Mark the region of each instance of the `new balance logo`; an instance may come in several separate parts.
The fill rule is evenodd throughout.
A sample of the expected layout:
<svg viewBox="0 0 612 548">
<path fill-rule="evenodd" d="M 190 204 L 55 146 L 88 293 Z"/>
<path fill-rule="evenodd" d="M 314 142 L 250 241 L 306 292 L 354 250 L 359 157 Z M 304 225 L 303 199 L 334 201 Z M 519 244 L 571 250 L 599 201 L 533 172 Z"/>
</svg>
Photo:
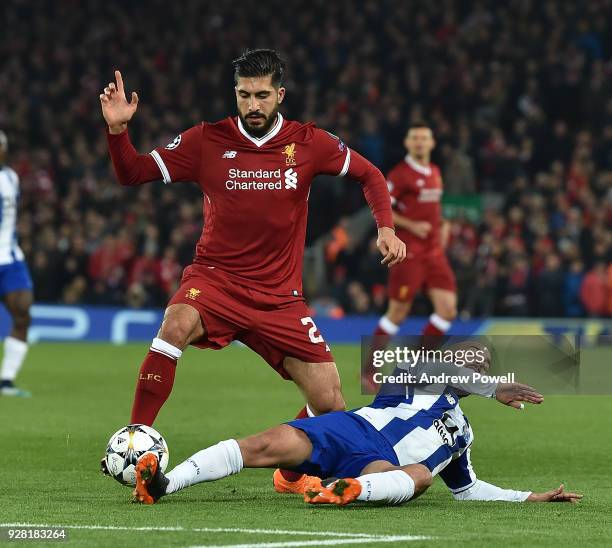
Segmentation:
<svg viewBox="0 0 612 548">
<path fill-rule="evenodd" d="M 222 156 L 222 158 L 232 159 L 236 157 L 237 156 L 237 152 L 232 150 L 227 150 L 229 151 L 225 151 L 225 152 Z"/>
<path fill-rule="evenodd" d="M 292 167 L 284 172 L 285 180 L 285 189 L 292 189 L 297 190 L 298 174 Z"/>
</svg>

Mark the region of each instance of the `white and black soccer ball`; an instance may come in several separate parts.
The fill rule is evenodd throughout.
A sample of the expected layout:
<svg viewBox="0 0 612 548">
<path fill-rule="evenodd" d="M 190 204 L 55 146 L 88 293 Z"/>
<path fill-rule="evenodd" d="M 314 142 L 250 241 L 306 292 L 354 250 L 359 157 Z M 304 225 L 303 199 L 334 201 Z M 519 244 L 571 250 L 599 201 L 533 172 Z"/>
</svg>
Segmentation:
<svg viewBox="0 0 612 548">
<path fill-rule="evenodd" d="M 157 456 L 162 473 L 167 468 L 169 457 L 168 447 L 165 440 L 156 430 L 149 426 L 141 424 L 132 424 L 122 428 L 112 435 L 108 443 L 105 455 L 106 467 L 111 476 L 124 485 L 134 486 L 136 482 L 135 477 L 135 466 L 139 458 L 146 453 L 152 453 Z"/>
</svg>

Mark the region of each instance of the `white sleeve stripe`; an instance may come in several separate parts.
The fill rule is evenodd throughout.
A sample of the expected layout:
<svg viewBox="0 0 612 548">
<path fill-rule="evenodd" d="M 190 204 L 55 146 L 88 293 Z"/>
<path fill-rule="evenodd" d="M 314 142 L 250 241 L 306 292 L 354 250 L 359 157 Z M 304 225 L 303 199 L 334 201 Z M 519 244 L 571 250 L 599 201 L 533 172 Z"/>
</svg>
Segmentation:
<svg viewBox="0 0 612 548">
<path fill-rule="evenodd" d="M 163 182 L 167 184 L 172 182 L 169 172 L 159 153 L 155 149 L 149 153 L 152 156 L 161 172 L 163 178 Z"/>
<path fill-rule="evenodd" d="M 342 169 L 338 175 L 339 177 L 343 177 L 347 174 L 350 164 L 350 159 L 351 155 L 350 150 L 347 146 L 347 152 L 344 163 Z"/>
</svg>

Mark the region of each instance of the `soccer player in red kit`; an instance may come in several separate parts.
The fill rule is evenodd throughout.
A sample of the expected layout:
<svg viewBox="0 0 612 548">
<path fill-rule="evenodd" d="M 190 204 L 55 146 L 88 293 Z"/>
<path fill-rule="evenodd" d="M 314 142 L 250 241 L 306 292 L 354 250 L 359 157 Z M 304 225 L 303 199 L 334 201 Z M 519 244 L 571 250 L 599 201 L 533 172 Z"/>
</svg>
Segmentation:
<svg viewBox="0 0 612 548">
<path fill-rule="evenodd" d="M 449 235 L 449 225 L 443 219 L 441 214 L 442 180 L 439 167 L 429 161 L 435 142 L 432 130 L 428 125 L 419 123 L 410 127 L 405 138 L 404 144 L 408 152 L 403 161 L 392 168 L 387 177 L 387 183 L 392 197 L 393 219 L 399 238 L 406 243 L 407 257 L 405 261 L 392 267 L 389 273 L 388 290 L 389 304 L 385 315 L 380 320 L 375 334 L 378 345 L 397 333 L 401 324 L 409 313 L 413 299 L 420 290 L 426 290 L 433 306 L 433 311 L 422 333 L 425 338 L 430 336 L 428 346 L 435 346 L 436 336 L 441 336 L 448 330 L 456 315 L 456 287 L 454 275 L 446 258 L 445 249 Z"/>
<path fill-rule="evenodd" d="M 233 62 L 238 115 L 213 123 L 203 122 L 181 133 L 172 142 L 145 155 L 138 154 L 130 142 L 126 125 L 137 110 L 138 96 L 133 91 L 130 103 L 126 98 L 121 73 L 115 72 L 116 84 L 111 82 L 100 96 L 103 115 L 108 126 L 108 144 L 119 183 L 130 186 L 161 179 L 168 184 L 184 181 L 197 181 L 203 193 L 205 223 L 193 263 L 184 270 L 181 285 L 169 303 L 160 329 L 141 367 L 130 422 L 151 425 L 171 392 L 177 361 L 188 344 L 217 350 L 238 339 L 256 352 L 284 378 L 293 380 L 303 392 L 307 405 L 298 416 L 316 415 L 345 408 L 338 373 L 331 352 L 310 315 L 302 294 L 302 265 L 309 191 L 313 178 L 319 174 L 346 176 L 359 180 L 378 227 L 378 245 L 385 265 L 392 266 L 405 259 L 405 245 L 395 236 L 388 188 L 380 171 L 336 137 L 308 123 L 285 120 L 278 109 L 286 93 L 282 85 L 285 63 L 274 50 L 251 50 Z M 299 475 L 285 471 L 275 474 L 275 487 L 280 491 L 291 491 Z"/>
</svg>

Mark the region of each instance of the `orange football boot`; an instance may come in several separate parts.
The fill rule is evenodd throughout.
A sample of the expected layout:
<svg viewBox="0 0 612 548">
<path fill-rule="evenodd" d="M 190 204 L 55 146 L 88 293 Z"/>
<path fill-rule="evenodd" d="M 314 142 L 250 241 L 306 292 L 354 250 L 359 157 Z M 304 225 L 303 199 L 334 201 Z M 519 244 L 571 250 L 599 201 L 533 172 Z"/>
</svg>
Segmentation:
<svg viewBox="0 0 612 548">
<path fill-rule="evenodd" d="M 160 470 L 157 457 L 151 453 L 147 453 L 139 458 L 135 467 L 136 485 L 133 491 L 133 502 L 147 504 L 155 504 L 164 494 L 169 481 Z"/>
<path fill-rule="evenodd" d="M 309 477 L 306 482 L 304 493 L 304 501 L 310 504 L 335 504 L 341 506 L 348 504 L 357 499 L 361 492 L 361 484 L 355 479 L 351 478 L 339 479 L 330 484 L 328 487 L 324 487 L 319 478 Z"/>
<path fill-rule="evenodd" d="M 293 482 L 286 480 L 282 474 L 280 469 L 276 469 L 273 475 L 273 485 L 276 492 L 284 494 L 290 493 L 295 494 L 303 494 L 305 481 L 308 477 L 305 473 L 297 480 Z"/>
</svg>

